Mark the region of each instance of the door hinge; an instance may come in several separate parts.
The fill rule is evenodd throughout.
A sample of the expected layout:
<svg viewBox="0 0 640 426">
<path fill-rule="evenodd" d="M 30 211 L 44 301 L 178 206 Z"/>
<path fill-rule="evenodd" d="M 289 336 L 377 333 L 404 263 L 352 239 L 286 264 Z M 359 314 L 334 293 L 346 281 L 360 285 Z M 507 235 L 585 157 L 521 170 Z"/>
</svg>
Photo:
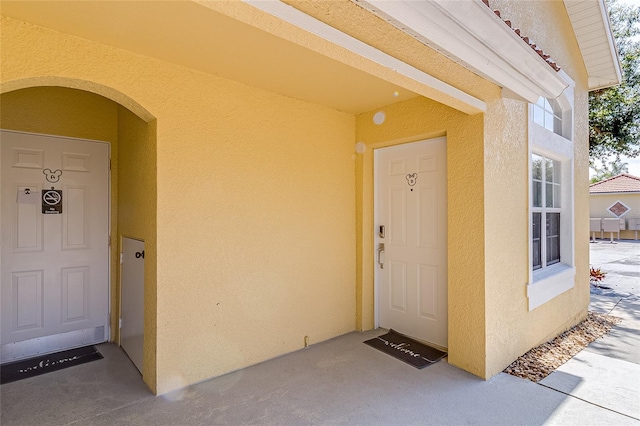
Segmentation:
<svg viewBox="0 0 640 426">
<path fill-rule="evenodd" d="M 111 172 L 112 168 L 112 162 L 110 157 L 109 159 L 109 169 Z"/>
<path fill-rule="evenodd" d="M 108 237 L 108 247 L 111 247 L 112 241 L 110 234 Z"/>
<path fill-rule="evenodd" d="M 123 264 L 124 256 L 122 252 L 120 254 L 120 264 Z"/>
<path fill-rule="evenodd" d="M 122 318 L 119 318 L 119 321 L 118 324 L 120 330 L 122 327 Z"/>
</svg>

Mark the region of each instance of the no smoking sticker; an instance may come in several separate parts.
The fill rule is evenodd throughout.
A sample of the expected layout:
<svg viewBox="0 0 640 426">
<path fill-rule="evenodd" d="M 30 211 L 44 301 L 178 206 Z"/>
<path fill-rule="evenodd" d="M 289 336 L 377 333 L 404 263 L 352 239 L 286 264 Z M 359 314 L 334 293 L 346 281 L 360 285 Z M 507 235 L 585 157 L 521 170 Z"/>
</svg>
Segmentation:
<svg viewBox="0 0 640 426">
<path fill-rule="evenodd" d="M 50 190 L 42 190 L 42 214 L 62 214 L 62 190 L 56 190 L 52 189 Z"/>
</svg>

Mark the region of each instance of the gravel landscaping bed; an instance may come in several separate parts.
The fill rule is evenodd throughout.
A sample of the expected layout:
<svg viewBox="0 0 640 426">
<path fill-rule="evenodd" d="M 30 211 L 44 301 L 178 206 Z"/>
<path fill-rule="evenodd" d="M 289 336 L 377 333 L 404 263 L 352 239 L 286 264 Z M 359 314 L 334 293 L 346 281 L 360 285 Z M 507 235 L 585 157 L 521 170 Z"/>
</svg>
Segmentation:
<svg viewBox="0 0 640 426">
<path fill-rule="evenodd" d="M 609 332 L 613 326 L 619 323 L 621 319 L 613 316 L 594 312 L 588 312 L 588 317 L 576 326 L 562 333 L 552 340 L 532 349 L 520 357 L 503 371 L 509 374 L 536 382 L 540 381 L 579 352 L 589 344 Z"/>
</svg>

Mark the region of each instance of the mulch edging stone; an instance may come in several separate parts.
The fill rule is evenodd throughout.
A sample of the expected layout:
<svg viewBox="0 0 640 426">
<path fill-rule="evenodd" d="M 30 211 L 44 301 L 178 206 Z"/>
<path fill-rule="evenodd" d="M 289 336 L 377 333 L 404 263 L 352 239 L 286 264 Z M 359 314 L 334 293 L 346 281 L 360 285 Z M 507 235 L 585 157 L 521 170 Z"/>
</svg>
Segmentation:
<svg viewBox="0 0 640 426">
<path fill-rule="evenodd" d="M 507 367 L 503 372 L 536 382 L 541 380 L 570 359 L 592 342 L 608 333 L 615 325 L 621 322 L 620 318 L 613 316 L 589 311 L 586 319 L 572 328 L 562 333 L 555 338 L 530 350 Z"/>
</svg>

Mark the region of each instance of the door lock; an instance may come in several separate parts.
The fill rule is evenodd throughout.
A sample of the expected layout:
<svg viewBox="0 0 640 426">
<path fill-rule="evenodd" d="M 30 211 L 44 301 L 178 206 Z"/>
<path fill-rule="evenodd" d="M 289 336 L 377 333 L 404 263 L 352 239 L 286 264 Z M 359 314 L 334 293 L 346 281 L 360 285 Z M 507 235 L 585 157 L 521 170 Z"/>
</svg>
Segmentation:
<svg viewBox="0 0 640 426">
<path fill-rule="evenodd" d="M 137 259 L 142 258 L 144 259 L 144 250 L 141 252 L 137 252 L 136 251 L 135 256 Z"/>
</svg>

